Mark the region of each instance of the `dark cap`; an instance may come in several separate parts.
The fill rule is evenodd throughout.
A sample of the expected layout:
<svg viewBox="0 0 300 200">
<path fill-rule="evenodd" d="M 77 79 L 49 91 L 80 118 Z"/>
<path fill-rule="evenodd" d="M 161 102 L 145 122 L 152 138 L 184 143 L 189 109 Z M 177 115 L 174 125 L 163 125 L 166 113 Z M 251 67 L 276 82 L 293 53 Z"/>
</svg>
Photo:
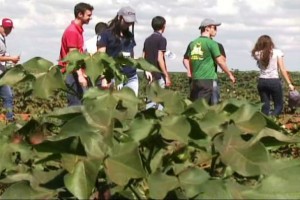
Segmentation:
<svg viewBox="0 0 300 200">
<path fill-rule="evenodd" d="M 205 18 L 201 23 L 199 27 L 199 29 L 203 27 L 212 26 L 210 25 L 219 26 L 222 24 L 220 22 L 216 22 L 215 20 L 209 18 Z"/>
</svg>

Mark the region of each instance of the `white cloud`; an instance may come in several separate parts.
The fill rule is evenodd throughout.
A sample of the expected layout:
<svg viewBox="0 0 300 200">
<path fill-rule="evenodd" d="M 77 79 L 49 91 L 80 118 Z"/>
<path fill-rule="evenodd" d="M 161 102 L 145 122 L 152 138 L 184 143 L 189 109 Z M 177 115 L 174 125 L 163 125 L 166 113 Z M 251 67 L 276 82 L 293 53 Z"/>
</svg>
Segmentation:
<svg viewBox="0 0 300 200">
<path fill-rule="evenodd" d="M 274 40 L 277 46 L 284 51 L 286 58 L 286 63 L 290 70 L 299 70 L 300 56 L 298 56 L 300 49 L 300 1 L 292 0 L 209 0 L 182 0 L 164 1 L 154 0 L 150 1 L 146 0 L 85 0 L 83 1 L 94 5 L 93 19 L 90 24 L 85 26 L 85 38 L 93 37 L 95 24 L 100 21 L 106 22 L 113 18 L 121 6 L 130 5 L 136 10 L 138 22 L 135 27 L 135 32 L 137 45 L 135 51 L 137 56 L 141 55 L 144 40 L 148 35 L 152 33 L 151 20 L 154 16 L 159 15 L 164 16 L 167 20 L 167 28 L 164 34 L 168 41 L 168 48 L 176 54 L 177 58 L 173 60 L 168 60 L 169 69 L 175 71 L 180 71 L 184 70 L 182 63 L 182 56 L 189 42 L 200 35 L 198 27 L 203 19 L 209 17 L 222 22 L 215 39 L 223 44 L 226 50 L 230 67 L 242 70 L 256 69 L 256 65 L 249 53 L 258 37 L 263 34 L 269 34 Z M 80 1 L 60 0 L 13 0 L 0 0 L 0 17 L 9 17 L 13 19 L 16 27 L 7 39 L 8 47 L 12 54 L 22 52 L 22 62 L 35 56 L 42 56 L 56 63 L 59 52 L 61 35 L 70 22 L 74 18 L 73 13 L 74 5 Z"/>
</svg>

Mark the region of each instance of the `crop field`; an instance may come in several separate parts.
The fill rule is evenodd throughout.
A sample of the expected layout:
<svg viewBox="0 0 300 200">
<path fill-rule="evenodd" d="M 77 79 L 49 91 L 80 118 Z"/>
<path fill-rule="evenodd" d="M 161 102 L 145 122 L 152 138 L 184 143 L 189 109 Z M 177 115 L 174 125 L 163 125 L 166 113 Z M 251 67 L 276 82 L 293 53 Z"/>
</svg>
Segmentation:
<svg viewBox="0 0 300 200">
<path fill-rule="evenodd" d="M 51 112 L 57 108 L 62 108 L 67 106 L 66 99 L 66 95 L 62 92 L 58 92 L 55 96 L 48 100 L 37 98 L 30 95 L 26 95 L 27 86 L 22 83 L 13 88 L 15 97 L 14 102 L 14 111 L 16 114 L 16 118 L 22 120 L 28 120 L 30 116 L 45 114 Z M 234 73 L 237 79 L 236 84 L 232 84 L 224 73 L 219 73 L 219 82 L 221 101 L 228 99 L 236 99 L 240 100 L 244 99 L 248 101 L 256 104 L 260 102 L 258 92 L 256 87 L 257 85 L 258 71 L 241 71 L 235 70 Z M 288 90 L 285 83 L 284 85 L 285 103 L 283 114 L 276 120 L 290 131 L 297 134 L 300 130 L 300 117 L 297 111 L 296 112 L 292 112 L 287 103 Z M 172 85 L 169 89 L 174 91 L 178 91 L 183 98 L 188 97 L 190 91 L 188 79 L 185 72 L 171 72 Z M 139 93 L 139 98 L 143 100 L 146 96 L 147 81 L 144 77 L 143 73 L 138 73 L 140 82 Z M 300 72 L 289 72 L 290 75 L 296 88 L 300 89 Z M 2 122 L 2 127 L 5 123 L 5 117 L 3 107 L 1 107 L 0 121 Z"/>
<path fill-rule="evenodd" d="M 300 151 L 299 111 L 289 109 L 286 102 L 283 114 L 277 118 L 267 117 L 260 112 L 260 103 L 256 88 L 257 72 L 248 72 L 234 71 L 238 83 L 232 85 L 224 74 L 219 73 L 219 82 L 221 97 L 221 103 L 209 107 L 204 100 L 192 102 L 187 99 L 189 92 L 189 84 L 185 73 L 171 73 L 172 87 L 163 90 L 154 84 L 148 85 L 140 72 L 140 87 L 138 99 L 128 87 L 119 91 L 111 90 L 102 91 L 92 87 L 85 93 L 82 106 L 66 107 L 66 94 L 70 89 L 65 84 L 60 69 L 47 60 L 37 57 L 9 70 L 1 79 L 0 82 L 14 85 L 14 110 L 17 119 L 15 123 L 6 123 L 3 108 L 0 120 L 0 199 L 19 199 L 19 193 L 25 199 L 263 199 L 299 199 L 300 195 L 298 186 L 300 165 L 299 159 Z M 150 71 L 157 70 L 142 59 L 117 58 L 113 59 L 104 54 L 85 55 L 72 51 L 67 59 L 70 73 L 85 63 L 87 74 L 95 84 L 99 75 L 122 77 L 119 66 L 128 62 L 140 69 Z M 164 104 L 164 110 L 144 109 L 145 104 L 144 99 L 148 96 L 151 100 Z M 292 80 L 298 90 L 300 85 L 300 73 L 291 73 Z"/>
</svg>

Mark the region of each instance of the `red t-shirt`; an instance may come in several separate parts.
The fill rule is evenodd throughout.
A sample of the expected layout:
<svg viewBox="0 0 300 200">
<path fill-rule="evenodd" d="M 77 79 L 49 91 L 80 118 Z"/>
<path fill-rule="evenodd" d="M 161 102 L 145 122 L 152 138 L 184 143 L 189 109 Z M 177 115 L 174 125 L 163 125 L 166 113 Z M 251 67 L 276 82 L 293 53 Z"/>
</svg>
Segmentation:
<svg viewBox="0 0 300 200">
<path fill-rule="evenodd" d="M 61 62 L 60 60 L 64 58 L 69 52 L 70 47 L 71 48 L 75 48 L 79 50 L 81 52 L 83 52 L 84 41 L 83 36 L 83 27 L 74 23 L 74 21 L 73 20 L 69 26 L 68 26 L 64 32 L 63 37 L 62 35 L 60 54 L 59 61 L 59 65 L 63 66 L 62 70 L 60 71 L 64 72 L 66 71 L 65 66 L 66 68 L 66 63 Z"/>
</svg>

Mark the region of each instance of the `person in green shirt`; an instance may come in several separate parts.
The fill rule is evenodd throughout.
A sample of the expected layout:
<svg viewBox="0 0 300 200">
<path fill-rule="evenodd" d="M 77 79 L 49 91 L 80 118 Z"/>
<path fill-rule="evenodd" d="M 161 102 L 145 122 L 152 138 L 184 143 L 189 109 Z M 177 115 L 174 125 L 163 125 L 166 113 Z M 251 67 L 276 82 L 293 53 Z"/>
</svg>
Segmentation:
<svg viewBox="0 0 300 200">
<path fill-rule="evenodd" d="M 226 60 L 224 58 L 221 54 L 219 46 L 217 42 L 211 39 L 216 36 L 217 30 L 217 26 L 222 25 L 212 19 L 205 18 L 201 23 L 199 28 L 201 32 L 201 36 L 195 39 L 189 43 L 187 51 L 187 56 L 189 59 L 191 70 L 192 79 L 191 88 L 190 98 L 193 102 L 198 99 L 203 98 L 209 103 L 207 104 L 212 104 L 211 99 L 213 92 L 213 84 L 217 79 L 217 73 L 216 69 L 217 65 L 225 72 L 233 83 L 237 82 L 236 81 L 235 77 L 230 71 L 227 66 Z"/>
</svg>

